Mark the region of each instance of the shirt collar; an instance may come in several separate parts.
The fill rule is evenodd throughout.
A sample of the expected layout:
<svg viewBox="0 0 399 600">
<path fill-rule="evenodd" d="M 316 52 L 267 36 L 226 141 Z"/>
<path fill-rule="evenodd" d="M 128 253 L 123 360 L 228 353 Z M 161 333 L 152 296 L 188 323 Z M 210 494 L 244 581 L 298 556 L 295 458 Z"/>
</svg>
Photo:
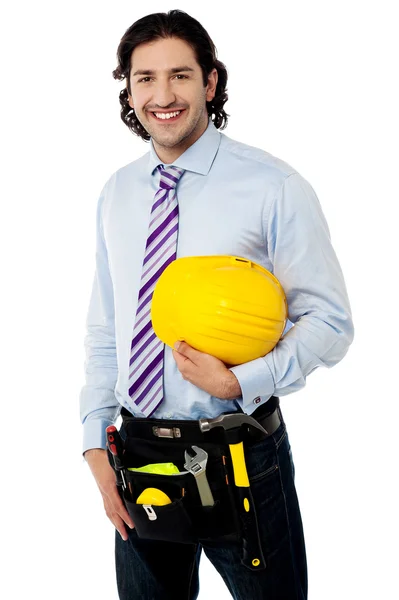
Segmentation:
<svg viewBox="0 0 399 600">
<path fill-rule="evenodd" d="M 215 126 L 211 118 L 209 117 L 208 127 L 198 140 L 191 146 L 179 157 L 171 164 L 182 169 L 192 171 L 203 175 L 207 175 L 210 169 L 218 150 L 221 138 L 221 134 Z M 148 165 L 149 173 L 151 176 L 158 165 L 163 164 L 157 154 L 154 148 L 152 138 L 150 138 L 149 164 Z"/>
</svg>

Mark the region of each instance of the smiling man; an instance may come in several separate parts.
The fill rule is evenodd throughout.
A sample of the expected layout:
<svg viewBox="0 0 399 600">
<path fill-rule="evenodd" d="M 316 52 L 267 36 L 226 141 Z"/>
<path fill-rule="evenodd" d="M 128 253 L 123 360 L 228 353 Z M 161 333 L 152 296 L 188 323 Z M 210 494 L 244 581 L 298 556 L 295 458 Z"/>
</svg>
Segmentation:
<svg viewBox="0 0 399 600">
<path fill-rule="evenodd" d="M 97 205 L 96 269 L 87 319 L 85 384 L 79 396 L 84 437 L 82 450 L 102 495 L 105 511 L 115 529 L 116 574 L 119 599 L 194 599 L 198 597 L 200 556 L 203 549 L 236 600 L 306 600 L 308 587 L 306 552 L 292 453 L 279 399 L 304 387 L 307 376 L 320 366 L 331 367 L 344 358 L 355 334 L 344 278 L 331 242 L 327 223 L 313 188 L 293 167 L 263 150 L 235 141 L 218 131 L 226 127 L 227 71 L 203 25 L 180 10 L 144 16 L 126 31 L 119 44 L 114 78 L 127 81 L 120 93 L 121 117 L 129 130 L 150 144 L 148 153 L 117 170 L 105 183 Z M 243 257 L 266 268 L 279 279 L 287 298 L 289 319 L 280 341 L 270 353 L 233 367 L 182 342 L 172 350 L 156 337 L 150 317 L 153 290 L 164 269 L 178 257 L 216 255 Z M 235 452 L 224 437 L 206 436 L 198 420 L 218 418 L 214 423 L 235 423 Z M 209 469 L 203 460 L 190 472 L 188 451 L 194 448 L 209 458 Z M 177 477 L 131 471 L 136 468 L 169 469 L 177 462 Z M 164 506 L 151 499 L 141 506 L 139 498 L 146 488 L 156 488 Z M 119 431 L 111 427 L 121 414 L 123 420 Z M 264 437 L 252 437 L 261 425 Z"/>
<path fill-rule="evenodd" d="M 167 38 L 140 45 L 133 51 L 131 59 L 132 69 L 128 87 L 129 95 L 129 105 L 135 112 L 137 118 L 151 137 L 156 153 L 164 164 L 170 164 L 181 155 L 200 138 L 208 127 L 209 119 L 206 102 L 211 102 L 215 95 L 218 76 L 216 68 L 209 74 L 207 86 L 204 88 L 202 71 L 197 61 L 193 50 L 183 39 Z M 152 64 L 152 69 L 145 68 Z"/>
</svg>

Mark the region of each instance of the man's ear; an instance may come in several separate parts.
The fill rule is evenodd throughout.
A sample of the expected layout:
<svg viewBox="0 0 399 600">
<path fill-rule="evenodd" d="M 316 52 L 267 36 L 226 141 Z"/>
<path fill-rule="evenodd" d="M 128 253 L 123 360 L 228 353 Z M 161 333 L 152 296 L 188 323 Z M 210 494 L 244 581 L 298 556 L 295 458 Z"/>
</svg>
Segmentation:
<svg viewBox="0 0 399 600">
<path fill-rule="evenodd" d="M 217 69 L 213 69 L 213 71 L 209 74 L 208 78 L 208 82 L 206 94 L 206 99 L 208 102 L 213 100 L 216 94 L 216 90 L 218 79 L 218 74 Z"/>
<path fill-rule="evenodd" d="M 128 94 L 128 101 L 130 108 L 134 109 L 133 101 L 131 95 L 130 95 L 127 87 L 126 85 L 126 90 Z"/>
</svg>

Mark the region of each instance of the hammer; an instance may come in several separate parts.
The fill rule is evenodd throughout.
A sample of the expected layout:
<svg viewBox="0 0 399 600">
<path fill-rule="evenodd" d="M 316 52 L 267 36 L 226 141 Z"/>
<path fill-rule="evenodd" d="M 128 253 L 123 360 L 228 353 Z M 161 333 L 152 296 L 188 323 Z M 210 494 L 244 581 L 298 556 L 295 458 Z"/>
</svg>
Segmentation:
<svg viewBox="0 0 399 600">
<path fill-rule="evenodd" d="M 212 419 L 199 419 L 199 427 L 203 433 L 217 427 L 223 428 L 225 441 L 229 444 L 233 467 L 235 485 L 239 500 L 239 512 L 243 527 L 243 556 L 241 560 L 242 564 L 248 568 L 257 571 L 266 567 L 266 562 L 263 555 L 260 542 L 257 519 L 246 467 L 242 437 L 242 426 L 249 426 L 253 433 L 267 435 L 267 431 L 252 417 L 243 413 L 235 413 L 231 414 L 222 414 Z"/>
</svg>

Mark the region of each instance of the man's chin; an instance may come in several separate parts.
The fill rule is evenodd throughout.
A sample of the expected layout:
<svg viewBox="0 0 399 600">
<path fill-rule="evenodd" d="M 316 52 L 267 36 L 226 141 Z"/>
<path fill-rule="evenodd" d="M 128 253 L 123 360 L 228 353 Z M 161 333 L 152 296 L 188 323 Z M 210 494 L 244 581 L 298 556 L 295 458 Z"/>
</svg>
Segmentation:
<svg viewBox="0 0 399 600">
<path fill-rule="evenodd" d="M 177 131 L 160 131 L 156 128 L 149 127 L 148 131 L 153 140 L 158 144 L 167 148 L 171 148 L 178 145 L 190 135 L 190 131 L 189 129 Z"/>
</svg>

